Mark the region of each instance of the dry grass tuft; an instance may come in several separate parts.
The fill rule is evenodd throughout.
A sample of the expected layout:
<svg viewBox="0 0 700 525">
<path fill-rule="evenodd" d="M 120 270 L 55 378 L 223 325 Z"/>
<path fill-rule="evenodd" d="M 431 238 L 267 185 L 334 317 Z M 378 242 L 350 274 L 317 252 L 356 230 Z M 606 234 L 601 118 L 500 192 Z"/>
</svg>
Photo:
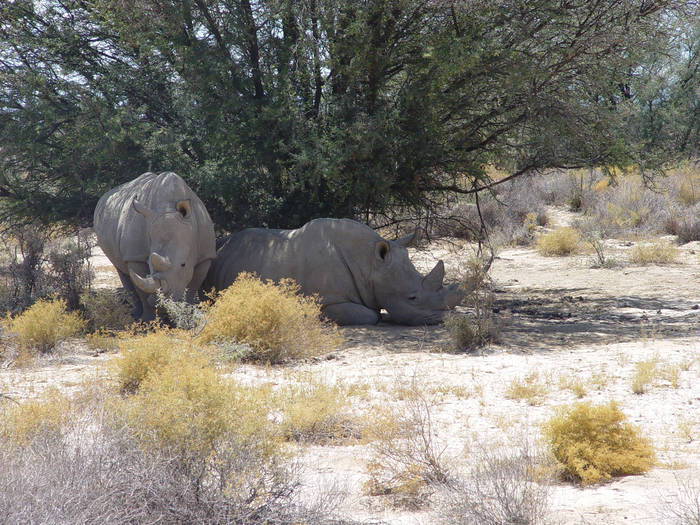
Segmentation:
<svg viewBox="0 0 700 525">
<path fill-rule="evenodd" d="M 631 263 L 644 265 L 649 264 L 669 264 L 675 262 L 679 256 L 679 251 L 677 247 L 666 241 L 659 241 L 651 243 L 643 243 L 635 245 L 630 252 L 629 259 Z"/>
<path fill-rule="evenodd" d="M 505 397 L 508 399 L 525 401 L 531 406 L 540 405 L 549 392 L 547 384 L 542 380 L 536 371 L 522 378 L 517 378 L 512 381 L 506 390 Z"/>
<path fill-rule="evenodd" d="M 543 425 L 543 432 L 554 456 L 559 462 L 566 477 L 583 485 L 588 485 L 603 482 L 612 477 L 648 472 L 655 460 L 655 455 L 650 443 L 640 435 L 638 429 L 626 422 L 626 417 L 618 408 L 614 401 L 607 405 L 593 405 L 589 403 L 578 403 L 568 407 L 561 407 L 552 418 Z"/>
<path fill-rule="evenodd" d="M 253 350 L 246 355 L 247 359 L 263 362 L 278 363 L 294 359 L 313 357 L 329 352 L 342 342 L 342 335 L 335 326 L 321 319 L 320 306 L 316 299 L 299 295 L 299 286 L 290 280 L 284 280 L 279 284 L 261 281 L 250 274 L 242 273 L 232 285 L 220 294 L 207 313 L 207 322 L 199 337 L 201 341 L 209 343 L 246 343 Z"/>
<path fill-rule="evenodd" d="M 579 232 L 573 228 L 565 227 L 560 227 L 539 237 L 536 244 L 537 250 L 541 255 L 550 256 L 566 256 L 575 254 L 581 252 L 581 237 Z"/>
</svg>

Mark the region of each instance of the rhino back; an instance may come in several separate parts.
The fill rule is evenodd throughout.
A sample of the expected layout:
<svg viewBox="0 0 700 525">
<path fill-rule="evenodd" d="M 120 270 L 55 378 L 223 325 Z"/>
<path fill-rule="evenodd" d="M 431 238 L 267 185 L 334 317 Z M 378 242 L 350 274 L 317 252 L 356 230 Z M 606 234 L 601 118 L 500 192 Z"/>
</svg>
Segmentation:
<svg viewBox="0 0 700 525">
<path fill-rule="evenodd" d="M 348 231 L 348 224 L 343 219 L 317 219 L 296 230 L 273 230 L 254 228 L 231 234 L 217 253 L 217 258 L 212 267 L 209 283 L 221 291 L 232 283 L 238 274 L 244 271 L 255 273 L 263 279 L 278 281 L 284 278 L 294 279 L 300 286 L 303 294 L 320 294 L 323 304 L 353 302 L 375 308 L 371 295 L 367 267 L 372 261 L 366 260 L 365 253 L 371 253 L 376 234 L 372 230 L 359 232 Z"/>
</svg>

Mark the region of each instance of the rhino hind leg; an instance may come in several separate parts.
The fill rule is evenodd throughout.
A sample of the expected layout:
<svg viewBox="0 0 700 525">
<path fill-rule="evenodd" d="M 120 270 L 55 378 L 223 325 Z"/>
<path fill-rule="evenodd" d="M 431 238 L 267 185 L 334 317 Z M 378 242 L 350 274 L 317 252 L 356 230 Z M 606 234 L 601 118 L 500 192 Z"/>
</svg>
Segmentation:
<svg viewBox="0 0 700 525">
<path fill-rule="evenodd" d="M 379 312 L 366 307 L 360 304 L 347 302 L 343 303 L 328 305 L 324 306 L 322 310 L 324 316 L 340 325 L 373 325 L 378 323 L 381 318 Z"/>
</svg>

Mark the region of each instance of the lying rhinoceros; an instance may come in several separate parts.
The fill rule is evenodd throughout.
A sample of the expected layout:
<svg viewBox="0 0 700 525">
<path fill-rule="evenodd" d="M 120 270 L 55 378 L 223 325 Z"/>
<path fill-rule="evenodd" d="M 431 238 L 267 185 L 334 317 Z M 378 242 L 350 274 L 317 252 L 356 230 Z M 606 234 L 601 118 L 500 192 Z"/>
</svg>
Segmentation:
<svg viewBox="0 0 700 525">
<path fill-rule="evenodd" d="M 443 288 L 444 266 L 441 260 L 426 277 L 421 276 L 410 261 L 404 245 L 408 238 L 395 241 L 386 241 L 369 227 L 353 220 L 324 218 L 314 220 L 295 230 L 248 229 L 232 234 L 225 239 L 210 270 L 205 286 L 222 290 L 229 286 L 241 271 L 253 272 L 262 278 L 277 281 L 283 278 L 293 278 L 300 286 L 303 294 L 318 294 L 322 302 L 322 310 L 326 317 L 342 325 L 361 324 L 375 324 L 381 319 L 380 309 L 387 310 L 391 320 L 399 324 L 416 325 L 439 323 L 446 310 L 457 305 L 463 297 L 456 284 Z"/>
<path fill-rule="evenodd" d="M 101 197 L 94 212 L 94 228 L 99 245 L 116 268 L 124 287 L 132 292 L 135 298 L 133 317 L 146 321 L 154 319 L 153 295 L 158 289 L 181 301 L 186 288 L 188 301 L 193 302 L 215 256 L 215 235 L 212 221 L 204 205 L 183 179 L 173 172 L 153 173 L 148 172 L 111 190 Z"/>
</svg>

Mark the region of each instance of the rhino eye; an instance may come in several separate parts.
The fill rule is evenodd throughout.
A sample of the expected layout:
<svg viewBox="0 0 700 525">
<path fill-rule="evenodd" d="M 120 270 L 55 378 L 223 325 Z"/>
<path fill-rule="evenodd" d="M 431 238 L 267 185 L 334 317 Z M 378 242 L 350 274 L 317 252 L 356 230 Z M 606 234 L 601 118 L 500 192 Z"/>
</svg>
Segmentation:
<svg viewBox="0 0 700 525">
<path fill-rule="evenodd" d="M 412 295 L 408 297 L 408 300 L 413 301 L 414 301 L 418 298 L 417 297 L 416 295 Z"/>
<path fill-rule="evenodd" d="M 186 263 L 183 263 L 179 266 L 184 267 L 186 266 Z"/>
</svg>

